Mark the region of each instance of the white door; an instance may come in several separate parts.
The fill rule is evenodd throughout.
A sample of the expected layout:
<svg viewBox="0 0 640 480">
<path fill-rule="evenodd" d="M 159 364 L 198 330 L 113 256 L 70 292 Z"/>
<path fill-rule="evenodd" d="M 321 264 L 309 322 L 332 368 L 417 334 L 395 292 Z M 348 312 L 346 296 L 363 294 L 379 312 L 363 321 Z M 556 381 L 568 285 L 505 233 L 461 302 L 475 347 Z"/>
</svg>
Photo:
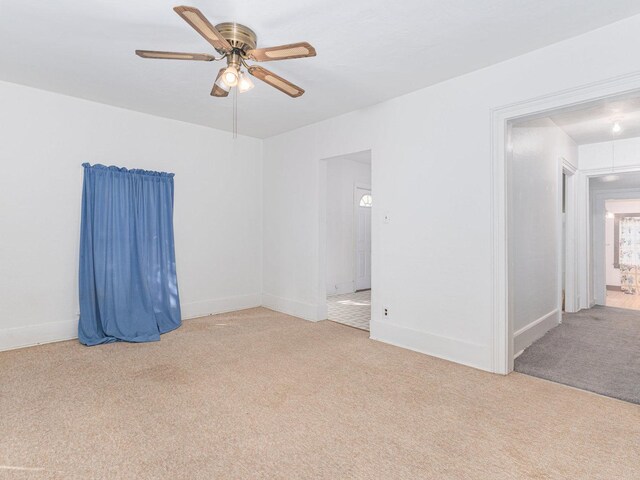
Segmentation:
<svg viewBox="0 0 640 480">
<path fill-rule="evenodd" d="M 371 209 L 372 201 L 371 190 L 357 187 L 355 196 L 356 220 L 356 290 L 371 289 Z"/>
</svg>

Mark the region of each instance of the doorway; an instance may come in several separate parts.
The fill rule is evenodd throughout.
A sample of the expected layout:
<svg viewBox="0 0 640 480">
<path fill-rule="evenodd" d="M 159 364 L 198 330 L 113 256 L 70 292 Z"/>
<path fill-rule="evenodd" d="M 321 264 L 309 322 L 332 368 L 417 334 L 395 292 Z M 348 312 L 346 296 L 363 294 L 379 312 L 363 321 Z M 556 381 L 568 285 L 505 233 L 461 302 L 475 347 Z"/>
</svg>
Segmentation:
<svg viewBox="0 0 640 480">
<path fill-rule="evenodd" d="M 592 238 L 591 242 L 593 271 L 592 280 L 593 300 L 596 305 L 640 311 L 640 259 L 636 253 L 640 248 L 640 173 L 630 172 L 611 175 L 592 176 L 589 181 L 589 189 L 591 201 Z"/>
<path fill-rule="evenodd" d="M 493 275 L 491 309 L 493 315 L 492 370 L 497 373 L 507 374 L 513 371 L 514 360 L 513 341 L 513 326 L 510 320 L 510 300 L 512 292 L 509 283 L 510 260 L 508 256 L 508 220 L 509 213 L 507 193 L 508 175 L 507 167 L 510 149 L 509 138 L 509 121 L 534 115 L 543 116 L 555 110 L 574 107 L 579 108 L 590 103 L 614 97 L 637 94 L 640 89 L 640 71 L 622 76 L 605 78 L 599 81 L 510 104 L 497 106 L 491 110 L 491 179 L 491 233 Z M 578 223 L 582 227 L 575 241 L 579 252 L 578 263 L 580 277 L 589 269 L 588 256 L 583 252 L 588 252 L 589 248 L 584 239 L 585 224 L 588 220 L 581 205 L 578 211 Z M 581 307 L 592 299 L 588 290 L 582 282 L 576 292 L 577 308 Z M 578 198 L 582 203 L 589 197 L 583 182 L 590 175 L 580 171 L 578 175 Z M 623 166 L 622 171 L 640 171 L 640 162 L 636 159 Z M 600 167 L 593 164 L 582 168 L 603 173 L 611 170 Z"/>
<path fill-rule="evenodd" d="M 573 288 L 571 275 L 567 275 L 567 260 L 573 257 L 572 252 L 567 252 L 566 247 L 571 244 L 565 240 L 573 223 L 567 220 L 573 217 L 573 205 L 569 200 L 573 194 L 572 178 L 577 169 L 578 161 L 578 149 L 576 143 L 550 118 L 522 119 L 512 124 L 510 130 L 509 184 L 508 255 L 510 259 L 509 284 L 511 291 L 509 306 L 509 316 L 513 326 L 513 351 L 516 357 L 530 345 L 561 322 L 563 309 L 569 308 L 568 293 Z"/>
<path fill-rule="evenodd" d="M 326 169 L 324 195 L 325 213 L 324 217 L 325 235 L 324 241 L 326 263 L 323 280 L 326 290 L 327 319 L 345 325 L 368 331 L 371 317 L 371 291 L 372 273 L 371 247 L 372 213 L 374 198 L 371 187 L 371 151 L 367 151 L 323 160 L 321 165 Z"/>
<path fill-rule="evenodd" d="M 577 204 L 577 168 L 569 161 L 561 156 L 560 161 L 561 201 L 560 211 L 561 221 L 561 237 L 559 241 L 560 263 L 558 269 L 560 278 L 559 283 L 561 287 L 560 292 L 560 300 L 561 312 L 576 312 L 580 309 L 578 297 L 578 259 L 577 232 L 578 225 Z"/>
<path fill-rule="evenodd" d="M 513 329 L 512 345 L 515 371 L 640 404 L 640 361 L 636 339 L 640 337 L 640 313 L 633 310 L 640 281 L 640 173 L 626 171 L 640 168 L 636 153 L 640 147 L 640 91 L 625 96 L 609 98 L 514 121 L 509 128 L 508 193 L 509 318 Z"/>
</svg>

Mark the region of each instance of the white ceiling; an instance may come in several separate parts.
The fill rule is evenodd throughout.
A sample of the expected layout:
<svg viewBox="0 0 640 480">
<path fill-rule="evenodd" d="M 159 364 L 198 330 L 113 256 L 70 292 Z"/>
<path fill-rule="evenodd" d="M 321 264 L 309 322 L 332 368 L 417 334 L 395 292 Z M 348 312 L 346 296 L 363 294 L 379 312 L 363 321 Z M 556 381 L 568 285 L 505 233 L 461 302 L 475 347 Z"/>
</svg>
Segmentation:
<svg viewBox="0 0 640 480">
<path fill-rule="evenodd" d="M 603 142 L 625 138 L 640 137 L 640 91 L 625 98 L 613 98 L 591 103 L 572 111 L 567 111 L 549 116 L 554 123 L 564 130 L 578 145 Z M 614 135 L 612 131 L 613 124 L 617 121 L 623 129 Z"/>
<path fill-rule="evenodd" d="M 258 81 L 255 89 L 239 96 L 239 133 L 262 138 L 370 105 L 568 38 L 640 12 L 640 2 L 633 0 L 586 1 L 582 0 L 405 0 L 394 3 L 383 0 L 185 0 L 186 4 L 197 7 L 214 23 L 235 20 L 256 30 L 260 47 L 309 40 L 317 49 L 318 57 L 269 63 L 267 67 L 304 88 L 308 92 L 298 99 L 292 99 Z M 172 10 L 179 0 L 0 0 L 0 80 L 14 82 L 166 117 L 228 130 L 232 122 L 232 99 L 211 98 L 209 93 L 220 64 L 204 62 L 146 60 L 134 56 L 135 49 L 213 53 L 209 45 Z M 394 81 L 403 72 L 402 82 Z"/>
</svg>

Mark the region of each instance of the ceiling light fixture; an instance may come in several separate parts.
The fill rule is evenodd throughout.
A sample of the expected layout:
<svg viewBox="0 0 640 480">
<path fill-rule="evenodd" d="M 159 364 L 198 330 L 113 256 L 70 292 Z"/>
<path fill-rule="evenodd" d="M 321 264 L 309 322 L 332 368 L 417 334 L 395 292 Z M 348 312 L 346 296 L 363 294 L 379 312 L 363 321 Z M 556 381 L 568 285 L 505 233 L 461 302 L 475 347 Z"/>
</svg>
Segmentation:
<svg viewBox="0 0 640 480">
<path fill-rule="evenodd" d="M 622 129 L 620 123 L 617 121 L 615 121 L 612 127 L 612 133 L 616 134 L 621 132 Z"/>
<path fill-rule="evenodd" d="M 232 87 L 236 86 L 238 82 L 238 71 L 233 66 L 229 66 L 223 73 L 222 78 L 224 82 L 227 86 Z"/>
<path fill-rule="evenodd" d="M 602 177 L 601 176 L 601 181 L 604 182 L 612 182 L 617 180 L 620 178 L 619 175 L 611 174 L 610 175 L 606 175 Z"/>
<path fill-rule="evenodd" d="M 254 85 L 250 78 L 244 72 L 240 72 L 240 74 L 238 82 L 238 89 L 239 93 L 243 93 L 248 91 L 255 87 L 254 86 Z"/>
<path fill-rule="evenodd" d="M 293 98 L 301 97 L 305 90 L 264 68 L 249 64 L 246 62 L 262 62 L 312 57 L 316 55 L 316 49 L 306 41 L 272 47 L 257 48 L 257 34 L 247 26 L 232 22 L 220 23 L 214 26 L 197 8 L 186 6 L 176 6 L 173 10 L 205 39 L 221 56 L 217 58 L 209 54 L 139 50 L 134 52 L 142 58 L 212 61 L 226 60 L 227 66 L 220 69 L 211 92 L 213 97 L 227 97 L 233 87 L 238 87 L 233 92 L 233 137 L 237 138 L 237 94 L 246 92 L 254 87 L 253 83 L 241 69 L 246 68 L 248 74 L 253 76 Z"/>
<path fill-rule="evenodd" d="M 226 84 L 222 75 L 221 74 L 215 82 L 215 86 L 219 87 L 220 88 L 226 92 L 229 92 L 231 88 L 231 87 Z"/>
</svg>

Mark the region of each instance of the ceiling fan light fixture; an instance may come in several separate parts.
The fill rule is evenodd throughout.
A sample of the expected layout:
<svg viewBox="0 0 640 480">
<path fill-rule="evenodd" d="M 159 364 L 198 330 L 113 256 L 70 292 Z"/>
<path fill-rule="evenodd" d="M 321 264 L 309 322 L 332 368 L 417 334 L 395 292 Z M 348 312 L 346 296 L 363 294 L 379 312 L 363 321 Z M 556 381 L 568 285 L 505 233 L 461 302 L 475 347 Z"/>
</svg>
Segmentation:
<svg viewBox="0 0 640 480">
<path fill-rule="evenodd" d="M 238 81 L 238 71 L 233 66 L 229 66 L 224 72 L 221 77 L 224 83 L 229 87 L 233 87 L 237 85 Z"/>
<path fill-rule="evenodd" d="M 227 92 L 231 91 L 231 87 L 226 84 L 224 80 L 224 76 L 222 75 L 221 74 L 215 82 L 215 85 Z"/>
<path fill-rule="evenodd" d="M 238 82 L 238 87 L 239 93 L 243 93 L 248 91 L 254 88 L 254 84 L 248 76 L 244 72 L 240 72 L 240 74 Z"/>
<path fill-rule="evenodd" d="M 238 87 L 233 96 L 233 138 L 237 138 L 237 92 L 243 93 L 255 88 L 249 74 L 295 99 L 305 93 L 303 89 L 264 68 L 246 64 L 246 60 L 252 60 L 257 62 L 312 57 L 316 55 L 315 48 L 307 42 L 303 42 L 264 48 L 257 48 L 257 34 L 245 25 L 233 22 L 224 22 L 213 26 L 202 12 L 195 7 L 185 6 L 177 6 L 172 9 L 213 47 L 221 56 L 217 58 L 209 54 L 139 50 L 134 51 L 139 57 L 146 58 L 184 60 L 215 61 L 226 59 L 226 65 L 219 69 L 210 93 L 211 97 L 226 98 L 233 87 Z M 248 70 L 243 72 L 243 67 Z"/>
</svg>

